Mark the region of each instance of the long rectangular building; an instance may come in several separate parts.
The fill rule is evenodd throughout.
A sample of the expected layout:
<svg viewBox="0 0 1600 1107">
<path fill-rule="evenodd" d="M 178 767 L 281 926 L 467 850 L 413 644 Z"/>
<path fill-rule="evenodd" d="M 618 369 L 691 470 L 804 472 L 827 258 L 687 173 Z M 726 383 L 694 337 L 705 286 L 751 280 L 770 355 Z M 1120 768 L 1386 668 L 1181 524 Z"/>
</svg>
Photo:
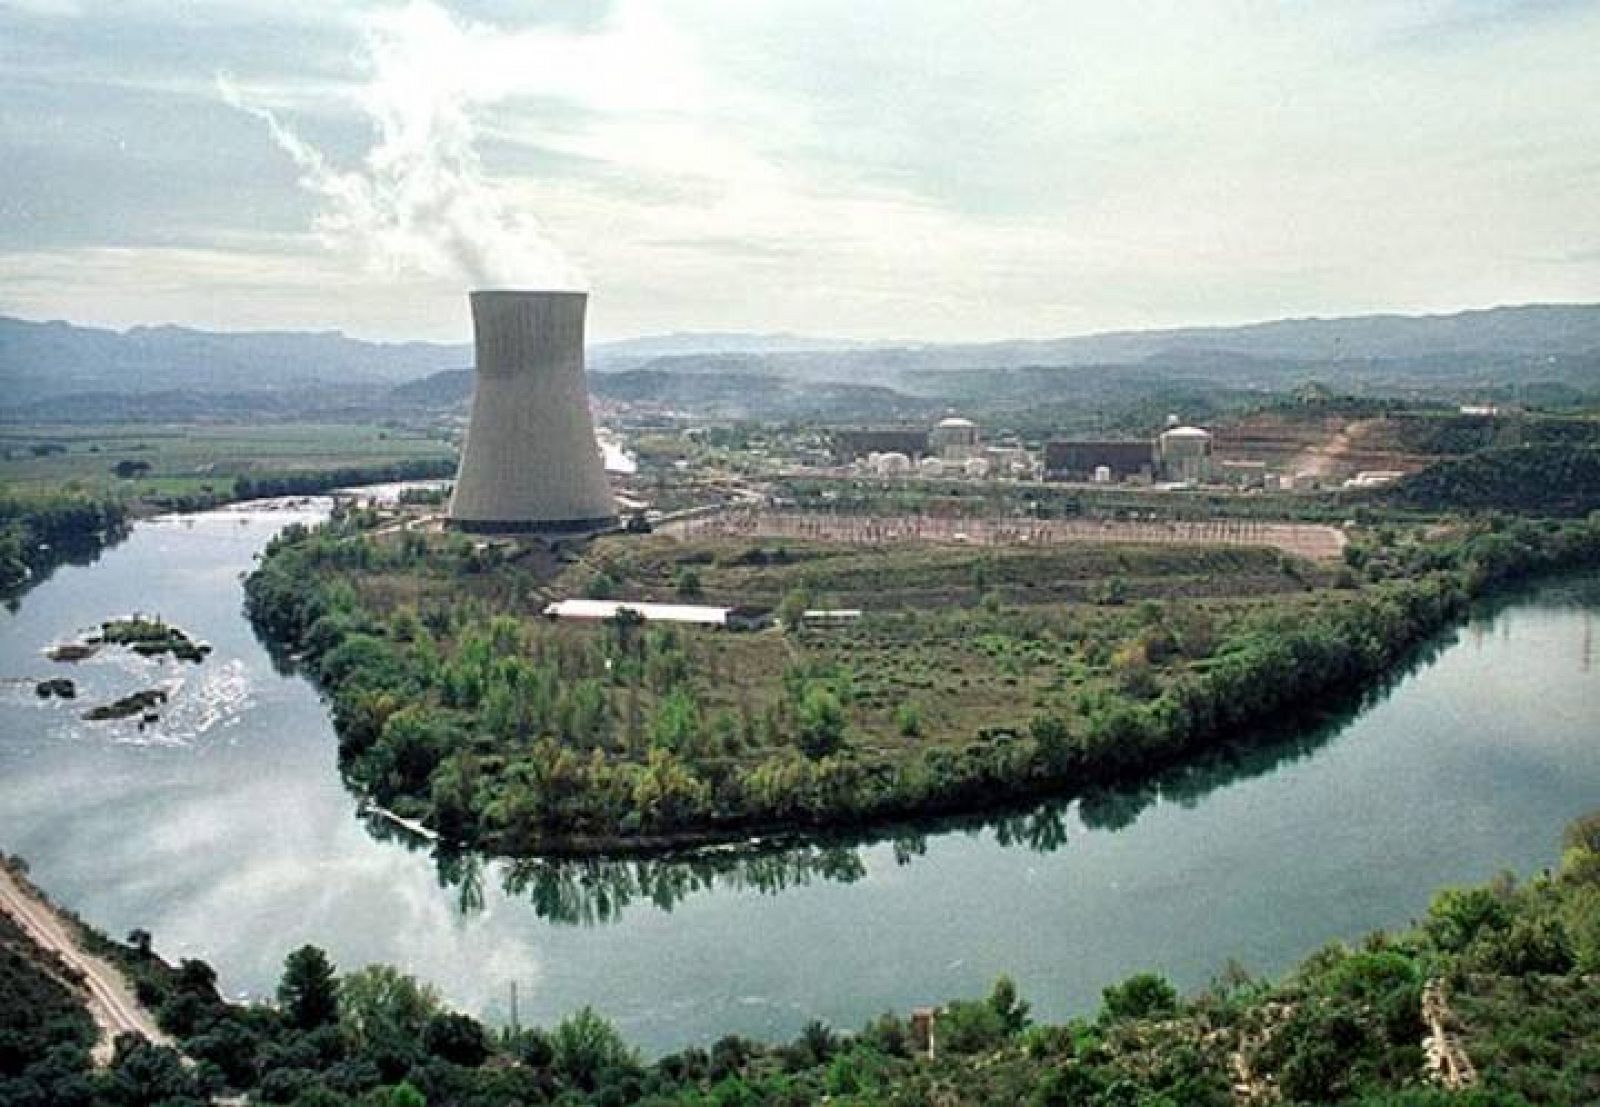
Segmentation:
<svg viewBox="0 0 1600 1107">
<path fill-rule="evenodd" d="M 832 433 L 831 440 L 835 460 L 844 463 L 867 457 L 873 453 L 900 453 L 913 460 L 929 453 L 929 432 L 924 429 L 890 428 L 864 429 L 839 429 Z"/>
<path fill-rule="evenodd" d="M 1157 470 L 1156 446 L 1151 439 L 1140 440 L 1097 440 L 1051 441 L 1046 443 L 1044 465 L 1046 479 L 1060 480 L 1091 480 L 1097 468 L 1107 468 L 1115 481 L 1138 477 L 1149 478 Z"/>
<path fill-rule="evenodd" d="M 770 612 L 764 609 L 661 603 L 637 601 L 618 601 L 576 598 L 552 602 L 543 609 L 543 614 L 550 618 L 603 620 L 615 617 L 624 609 L 634 612 L 648 622 L 663 622 L 740 629 L 756 629 L 770 621 Z"/>
</svg>

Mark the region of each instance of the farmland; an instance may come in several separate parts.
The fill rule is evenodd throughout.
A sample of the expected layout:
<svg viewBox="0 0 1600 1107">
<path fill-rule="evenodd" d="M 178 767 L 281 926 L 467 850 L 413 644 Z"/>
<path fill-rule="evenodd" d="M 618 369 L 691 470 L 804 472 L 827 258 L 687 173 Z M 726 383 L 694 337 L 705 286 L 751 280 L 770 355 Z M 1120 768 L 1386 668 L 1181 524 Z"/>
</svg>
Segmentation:
<svg viewBox="0 0 1600 1107">
<path fill-rule="evenodd" d="M 173 424 L 124 424 L 101 426 L 60 425 L 0 428 L 0 482 L 18 492 L 42 492 L 61 488 L 139 498 L 198 496 L 230 498 L 236 478 L 373 467 L 451 457 L 449 445 L 434 435 L 421 431 L 362 424 Z"/>
</svg>

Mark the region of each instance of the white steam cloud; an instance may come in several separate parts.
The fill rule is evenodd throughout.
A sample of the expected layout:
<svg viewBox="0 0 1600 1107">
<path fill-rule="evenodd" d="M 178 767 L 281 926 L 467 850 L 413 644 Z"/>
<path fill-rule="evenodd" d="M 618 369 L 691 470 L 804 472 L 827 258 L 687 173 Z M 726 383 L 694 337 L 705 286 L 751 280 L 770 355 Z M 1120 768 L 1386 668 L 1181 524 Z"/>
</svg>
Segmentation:
<svg viewBox="0 0 1600 1107">
<path fill-rule="evenodd" d="M 420 2 L 372 21 L 360 59 L 368 74 L 357 98 L 373 125 L 374 142 L 356 167 L 340 168 L 266 106 L 254 102 L 224 74 L 216 80 L 225 102 L 264 121 L 272 138 L 299 168 L 299 185 L 321 202 L 312 227 L 327 248 L 356 253 L 372 268 L 390 274 L 418 273 L 468 282 L 475 287 L 583 289 L 585 281 L 530 215 L 511 208 L 486 175 L 477 152 L 473 111 L 507 96 L 511 88 L 474 64 L 476 50 L 489 36 L 457 21 L 435 4 Z"/>
</svg>

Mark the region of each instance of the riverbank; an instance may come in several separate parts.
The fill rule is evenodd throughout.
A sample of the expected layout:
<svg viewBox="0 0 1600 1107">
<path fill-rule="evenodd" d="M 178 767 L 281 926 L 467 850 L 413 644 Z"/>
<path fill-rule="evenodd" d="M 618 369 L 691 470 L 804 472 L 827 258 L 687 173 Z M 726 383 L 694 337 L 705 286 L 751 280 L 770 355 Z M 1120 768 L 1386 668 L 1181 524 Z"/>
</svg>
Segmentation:
<svg viewBox="0 0 1600 1107">
<path fill-rule="evenodd" d="M 350 519 L 315 532 L 295 530 L 272 544 L 246 589 L 251 618 L 281 649 L 295 653 L 330 698 L 346 774 L 382 804 L 460 844 L 513 855 L 654 852 L 748 837 L 865 827 L 918 816 L 951 814 L 1138 780 L 1220 742 L 1263 731 L 1286 712 L 1358 697 L 1420 645 L 1460 619 L 1470 601 L 1519 578 L 1600 564 L 1600 524 L 1459 525 L 1440 536 L 1376 534 L 1351 547 L 1339 574 L 1286 559 L 1254 564 L 1251 552 L 1192 549 L 960 551 L 859 555 L 821 545 L 744 543 L 719 549 L 613 535 L 556 575 L 515 551 L 477 550 L 459 539 L 375 538 Z M 568 627 L 530 618 L 526 597 L 608 581 L 626 599 L 647 580 L 682 587 L 690 572 L 696 589 L 722 602 L 784 594 L 786 578 L 832 595 L 857 588 L 890 610 L 839 633 L 800 629 L 747 636 L 624 626 Z M 946 579 L 969 591 L 972 576 L 983 578 L 978 605 L 926 603 Z M 1096 602 L 1075 591 L 1075 571 L 1100 590 Z M 1050 582 L 1045 602 L 1025 599 L 1035 579 Z"/>
<path fill-rule="evenodd" d="M 95 1064 L 104 1067 L 113 1059 L 115 1038 L 124 1033 L 137 1034 L 156 1046 L 170 1046 L 174 1040 L 157 1025 L 154 1016 L 139 1003 L 129 982 L 117 967 L 88 949 L 81 937 L 81 923 L 74 917 L 57 909 L 26 877 L 26 870 L 17 860 L 0 854 L 0 909 L 45 956 L 34 960 L 50 967 L 40 971 L 77 992 L 100 1034 L 91 1052 Z M 34 959 L 20 950 L 17 955 Z M 57 964 L 63 972 L 53 971 Z"/>
<path fill-rule="evenodd" d="M 630 1104 L 830 1103 L 1075 1104 L 1181 1103 L 1188 1107 L 1227 1107 L 1262 1102 L 1422 1107 L 1568 1107 L 1600 1093 L 1600 812 L 1569 826 L 1559 867 L 1521 885 L 1507 876 L 1485 885 L 1438 890 L 1418 927 L 1370 935 L 1360 947 L 1329 944 L 1276 980 L 1257 978 L 1231 963 L 1198 993 L 1184 998 L 1160 973 L 1139 972 L 1103 990 L 1097 1012 L 1057 1024 L 1035 1020 L 1024 990 L 1005 976 L 984 996 L 882 1013 L 851 1034 L 814 1020 L 790 1042 L 768 1042 L 732 1034 L 647 1061 L 607 1019 L 586 1006 L 547 1029 L 512 1027 L 496 1036 L 472 1016 L 447 1009 L 432 986 L 384 964 L 342 971 L 320 947 L 306 945 L 286 955 L 274 1006 L 241 1007 L 217 998 L 208 966 L 192 960 L 142 978 L 163 1022 L 195 1063 L 187 1067 L 171 1045 L 118 1047 L 108 1074 L 90 1077 L 82 1046 L 18 1039 L 0 1076 L 0 1101 L 14 1104 L 176 1102 L 240 1095 L 267 1102 L 312 1102 L 329 1107 L 378 1102 Z M 93 936 L 121 961 L 157 964 L 147 951 Z M 0 995 L 0 1026 L 27 1016 Z"/>
<path fill-rule="evenodd" d="M 191 513 L 251 500 L 292 495 L 315 495 L 350 486 L 451 477 L 457 462 L 449 456 L 319 465 L 329 446 L 276 468 L 269 458 L 239 452 L 266 448 L 257 437 L 238 442 L 212 438 L 218 428 L 208 427 L 198 433 L 202 443 L 191 449 L 187 434 L 174 435 L 171 428 L 148 428 L 134 433 L 153 442 L 136 441 L 128 448 L 145 460 L 133 476 L 112 478 L 105 459 L 112 443 L 82 442 L 82 431 L 66 436 L 74 442 L 46 442 L 24 460 L 13 459 L 9 449 L 0 464 L 0 545 L 0 595 L 13 594 L 35 584 L 60 564 L 94 559 L 104 547 L 123 538 L 134 520 L 172 512 Z"/>
</svg>

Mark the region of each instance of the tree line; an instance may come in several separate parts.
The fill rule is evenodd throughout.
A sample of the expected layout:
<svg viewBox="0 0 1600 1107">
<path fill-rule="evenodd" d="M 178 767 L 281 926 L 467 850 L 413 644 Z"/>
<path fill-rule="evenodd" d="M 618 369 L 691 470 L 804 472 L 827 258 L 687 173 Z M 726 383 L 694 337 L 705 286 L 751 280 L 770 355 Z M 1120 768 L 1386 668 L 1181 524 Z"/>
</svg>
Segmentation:
<svg viewBox="0 0 1600 1107">
<path fill-rule="evenodd" d="M 22 585 L 35 573 L 54 563 L 63 550 L 97 544 L 125 528 L 129 510 L 124 499 L 110 495 L 73 491 L 52 491 L 34 493 L 0 492 L 0 592 Z"/>
</svg>

